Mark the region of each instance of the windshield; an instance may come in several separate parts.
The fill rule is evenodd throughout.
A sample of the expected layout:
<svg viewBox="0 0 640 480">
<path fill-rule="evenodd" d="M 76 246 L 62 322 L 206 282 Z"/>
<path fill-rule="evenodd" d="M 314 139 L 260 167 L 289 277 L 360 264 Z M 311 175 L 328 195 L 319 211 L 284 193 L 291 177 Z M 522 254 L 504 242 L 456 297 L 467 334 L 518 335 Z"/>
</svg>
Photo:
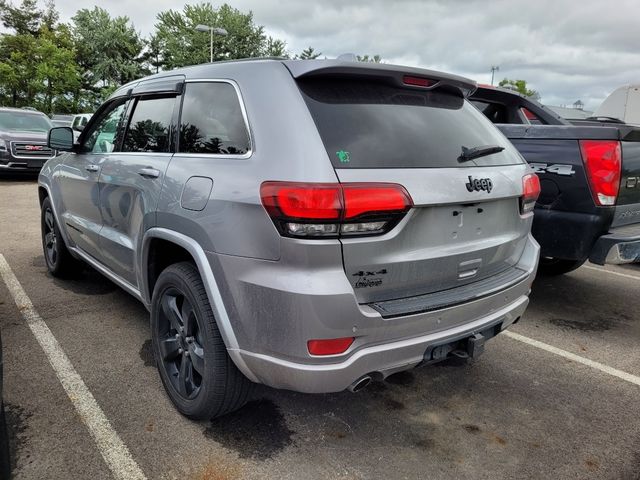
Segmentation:
<svg viewBox="0 0 640 480">
<path fill-rule="evenodd" d="M 52 125 L 48 118 L 44 115 L 15 111 L 5 111 L 0 113 L 0 130 L 9 131 L 21 131 L 44 132 L 48 132 Z"/>
<path fill-rule="evenodd" d="M 424 91 L 402 88 L 372 81 L 322 78 L 299 81 L 299 85 L 333 164 L 337 168 L 432 168 L 509 165 L 523 163 L 522 158 L 501 133 L 475 108 L 461 97 L 444 91 Z M 457 161 L 464 149 L 472 149 L 488 145 L 495 146 L 494 152 L 464 163 Z"/>
</svg>

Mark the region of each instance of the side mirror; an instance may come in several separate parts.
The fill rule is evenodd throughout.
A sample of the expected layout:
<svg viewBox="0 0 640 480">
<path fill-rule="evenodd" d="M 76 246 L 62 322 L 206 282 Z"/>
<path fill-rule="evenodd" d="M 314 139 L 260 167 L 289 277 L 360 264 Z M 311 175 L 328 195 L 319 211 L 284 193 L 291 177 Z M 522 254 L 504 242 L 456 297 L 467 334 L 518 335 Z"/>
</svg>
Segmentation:
<svg viewBox="0 0 640 480">
<path fill-rule="evenodd" d="M 59 151 L 74 151 L 74 137 L 73 130 L 69 127 L 56 127 L 49 130 L 47 144 L 49 148 Z"/>
<path fill-rule="evenodd" d="M 82 132 L 84 129 L 85 125 L 79 124 L 72 128 L 75 130 L 79 132 Z"/>
</svg>

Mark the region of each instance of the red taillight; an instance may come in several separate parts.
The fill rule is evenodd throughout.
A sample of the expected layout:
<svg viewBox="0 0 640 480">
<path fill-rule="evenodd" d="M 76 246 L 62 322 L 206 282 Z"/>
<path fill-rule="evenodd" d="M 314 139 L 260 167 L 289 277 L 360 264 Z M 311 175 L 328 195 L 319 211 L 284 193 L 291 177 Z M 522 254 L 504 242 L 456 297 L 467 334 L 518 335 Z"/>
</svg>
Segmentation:
<svg viewBox="0 0 640 480">
<path fill-rule="evenodd" d="M 522 178 L 523 188 L 523 195 L 521 199 L 520 205 L 521 215 L 533 211 L 536 202 L 539 196 L 541 189 L 539 177 L 535 174 L 527 174 Z"/>
<path fill-rule="evenodd" d="M 298 237 L 336 237 L 342 235 L 372 235 L 386 232 L 396 224 L 412 206 L 413 202 L 407 191 L 401 185 L 388 183 L 348 183 L 338 184 L 275 182 L 266 182 L 261 185 L 261 198 L 264 206 L 282 235 Z"/>
<path fill-rule="evenodd" d="M 319 340 L 309 340 L 307 343 L 309 353 L 313 355 L 332 355 L 344 353 L 352 344 L 354 340 L 353 336 L 344 338 Z"/>
<path fill-rule="evenodd" d="M 594 200 L 598 206 L 608 206 L 615 205 L 618 196 L 621 173 L 621 149 L 620 142 L 616 141 L 588 140 L 581 140 L 580 145 L 584 162 L 586 169 Z"/>
<path fill-rule="evenodd" d="M 341 217 L 342 205 L 342 195 L 339 185 L 333 184 L 306 184 L 271 182 L 265 182 L 261 187 L 261 195 L 263 204 L 270 213 L 280 214 L 291 219 L 306 219 L 337 220 Z"/>
<path fill-rule="evenodd" d="M 368 213 L 398 212 L 405 212 L 412 205 L 412 201 L 409 195 L 405 189 L 399 185 L 391 184 L 386 185 L 384 184 L 343 184 L 343 191 L 345 207 L 344 219 L 352 219 Z"/>
<path fill-rule="evenodd" d="M 425 78 L 412 76 L 404 76 L 403 79 L 404 84 L 414 86 L 426 87 L 430 87 L 438 83 L 434 80 Z"/>
</svg>

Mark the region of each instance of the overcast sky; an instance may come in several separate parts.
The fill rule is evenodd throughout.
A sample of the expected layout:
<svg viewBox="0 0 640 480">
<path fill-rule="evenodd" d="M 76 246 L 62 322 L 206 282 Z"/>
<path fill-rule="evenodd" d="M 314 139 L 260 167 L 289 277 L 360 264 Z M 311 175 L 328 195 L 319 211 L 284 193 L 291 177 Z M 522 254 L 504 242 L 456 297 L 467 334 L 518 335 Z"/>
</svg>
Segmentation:
<svg viewBox="0 0 640 480">
<path fill-rule="evenodd" d="M 616 87 L 633 82 L 640 83 L 640 1 L 636 0 L 488 0 L 440 0 L 324 0 L 314 2 L 289 0 L 229 0 L 231 5 L 243 11 L 253 10 L 256 23 L 264 25 L 269 34 L 285 40 L 291 53 L 298 53 L 309 45 L 330 58 L 346 52 L 381 55 L 386 62 L 425 67 L 464 75 L 483 83 L 490 83 L 492 65 L 499 65 L 495 83 L 501 78 L 525 79 L 541 94 L 543 103 L 554 105 L 571 104 L 580 98 L 588 109 L 594 109 Z M 167 8 L 181 9 L 186 2 L 179 0 L 103 0 L 99 2 L 70 0 L 55 0 L 64 20 L 68 20 L 79 7 L 90 8 L 96 3 L 114 15 L 128 15 L 139 31 L 146 35 L 153 31 L 156 13 Z"/>
</svg>

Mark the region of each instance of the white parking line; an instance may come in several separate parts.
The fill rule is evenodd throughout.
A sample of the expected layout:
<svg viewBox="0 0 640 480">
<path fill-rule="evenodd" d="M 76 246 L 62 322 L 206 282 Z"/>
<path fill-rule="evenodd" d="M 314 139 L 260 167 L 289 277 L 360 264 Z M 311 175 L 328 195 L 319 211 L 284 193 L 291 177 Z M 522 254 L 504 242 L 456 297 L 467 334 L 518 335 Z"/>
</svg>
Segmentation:
<svg viewBox="0 0 640 480">
<path fill-rule="evenodd" d="M 638 276 L 627 274 L 617 272 L 602 268 L 595 267 L 587 265 L 585 265 L 581 268 L 603 272 L 622 277 L 627 278 L 638 280 L 640 280 L 640 276 Z"/>
<path fill-rule="evenodd" d="M 526 344 L 554 354 L 567 359 L 581 364 L 636 385 L 640 387 L 640 377 L 628 373 L 589 359 L 536 340 L 530 338 L 510 331 L 505 331 L 501 334 Z"/>
<path fill-rule="evenodd" d="M 4 256 L 0 253 L 0 275 L 3 279 L 20 312 L 46 355 L 58 378 L 80 417 L 84 422 L 97 445 L 98 449 L 115 478 L 122 480 L 145 480 L 146 477 L 117 433 L 111 425 L 104 413 L 62 349 L 60 345 L 44 321 L 39 315 L 29 298 L 11 269 Z"/>
</svg>

